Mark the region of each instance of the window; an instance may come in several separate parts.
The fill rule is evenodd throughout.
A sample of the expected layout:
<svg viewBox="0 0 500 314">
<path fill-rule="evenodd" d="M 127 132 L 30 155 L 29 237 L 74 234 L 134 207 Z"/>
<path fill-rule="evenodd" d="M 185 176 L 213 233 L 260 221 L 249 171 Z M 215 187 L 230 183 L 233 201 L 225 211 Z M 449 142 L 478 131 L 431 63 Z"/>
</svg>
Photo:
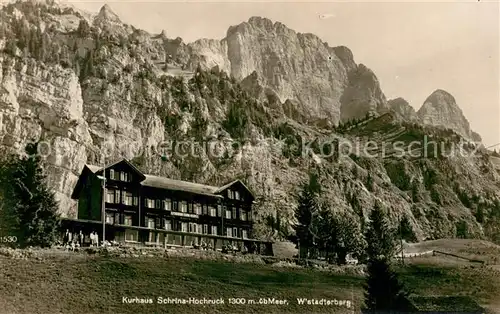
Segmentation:
<svg viewBox="0 0 500 314">
<path fill-rule="evenodd" d="M 196 224 L 194 223 L 188 223 L 188 232 L 196 232 Z"/>
<path fill-rule="evenodd" d="M 182 201 L 181 204 L 181 212 L 186 213 L 187 211 L 187 203 L 186 201 Z"/>
<path fill-rule="evenodd" d="M 115 203 L 115 191 L 111 189 L 108 189 L 106 193 L 106 202 L 109 203 Z"/>
<path fill-rule="evenodd" d="M 167 230 L 172 230 L 172 227 L 171 220 L 165 220 L 164 225 L 164 229 Z"/>
<path fill-rule="evenodd" d="M 238 191 L 234 191 L 234 197 L 236 200 L 240 200 L 240 195 Z"/>
<path fill-rule="evenodd" d="M 112 180 L 114 180 L 115 177 L 115 173 L 114 169 L 110 169 L 109 172 L 109 178 Z"/>
<path fill-rule="evenodd" d="M 138 239 L 138 231 L 134 230 L 125 230 L 125 240 L 128 241 L 137 241 Z"/>
<path fill-rule="evenodd" d="M 216 208 L 212 206 L 210 206 L 210 216 L 215 217 L 216 215 Z"/>
<path fill-rule="evenodd" d="M 234 237 L 238 237 L 238 228 L 234 227 L 233 229 L 232 236 Z"/>
<path fill-rule="evenodd" d="M 243 209 L 240 209 L 240 219 L 244 221 L 248 220 L 247 219 L 247 211 Z"/>
<path fill-rule="evenodd" d="M 139 203 L 138 198 L 137 196 L 136 196 L 134 197 L 133 198 L 133 206 L 138 206 L 138 201 Z"/>
<path fill-rule="evenodd" d="M 123 181 L 127 181 L 128 174 L 125 172 L 120 172 L 120 180 Z"/>
<path fill-rule="evenodd" d="M 178 211 L 178 206 L 179 208 L 178 204 L 178 201 L 172 201 L 172 211 Z"/>
<path fill-rule="evenodd" d="M 191 214 L 192 212 L 193 214 L 193 203 L 191 202 L 187 202 L 187 212 Z"/>
<path fill-rule="evenodd" d="M 223 217 L 222 207 L 221 205 L 217 205 L 217 216 L 219 217 Z"/>
<path fill-rule="evenodd" d="M 149 208 L 154 208 L 154 200 L 147 198 L 146 201 L 146 206 Z"/>
<path fill-rule="evenodd" d="M 114 214 L 106 213 L 106 223 L 110 224 L 114 224 L 115 219 Z"/>
<path fill-rule="evenodd" d="M 248 237 L 248 231 L 244 229 L 240 230 L 242 231 L 242 238 L 247 239 Z"/>
<path fill-rule="evenodd" d="M 155 200 L 155 208 L 160 209 L 161 207 L 161 201 L 159 200 Z"/>
<path fill-rule="evenodd" d="M 133 224 L 132 220 L 132 216 L 130 215 L 125 215 L 124 222 L 124 224 L 128 226 L 132 226 Z"/>
<path fill-rule="evenodd" d="M 171 211 L 172 204 L 170 199 L 165 199 L 164 204 L 164 209 L 168 211 Z"/>
<path fill-rule="evenodd" d="M 226 209 L 225 214 L 225 218 L 227 219 L 231 219 L 231 211 L 230 209 Z"/>
<path fill-rule="evenodd" d="M 181 225 L 181 231 L 184 232 L 188 232 L 188 223 L 186 222 L 182 222 Z"/>
<path fill-rule="evenodd" d="M 194 206 L 194 213 L 197 215 L 201 215 L 201 205 L 199 203 L 195 203 Z"/>
<path fill-rule="evenodd" d="M 197 233 L 202 234 L 203 232 L 203 225 L 201 224 L 197 224 Z"/>
<path fill-rule="evenodd" d="M 212 235 L 216 235 L 218 234 L 217 230 L 217 226 L 211 226 L 211 233 Z"/>
<path fill-rule="evenodd" d="M 133 196 L 131 192 L 125 192 L 125 195 L 123 199 L 125 205 L 131 206 L 133 202 Z"/>
<path fill-rule="evenodd" d="M 147 224 L 148 228 L 154 229 L 155 227 L 155 219 L 153 218 L 147 218 Z"/>
<path fill-rule="evenodd" d="M 237 208 L 233 207 L 232 210 L 232 215 L 233 219 L 237 219 Z"/>
<path fill-rule="evenodd" d="M 207 224 L 203 224 L 203 228 L 202 233 L 204 234 L 208 234 L 208 225 Z"/>
<path fill-rule="evenodd" d="M 228 237 L 232 237 L 232 231 L 233 229 L 229 227 L 227 227 L 226 230 L 226 236 Z"/>
<path fill-rule="evenodd" d="M 208 215 L 208 205 L 206 204 L 202 204 L 202 215 Z"/>
</svg>

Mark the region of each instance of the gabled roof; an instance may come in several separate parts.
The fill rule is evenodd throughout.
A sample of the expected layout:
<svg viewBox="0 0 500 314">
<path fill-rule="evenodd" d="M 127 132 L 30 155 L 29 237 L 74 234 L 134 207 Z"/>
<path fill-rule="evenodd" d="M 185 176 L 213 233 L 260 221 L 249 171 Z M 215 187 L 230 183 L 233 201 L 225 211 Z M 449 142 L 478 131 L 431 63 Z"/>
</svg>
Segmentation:
<svg viewBox="0 0 500 314">
<path fill-rule="evenodd" d="M 103 168 L 107 169 L 123 162 L 124 163 L 129 167 L 144 180 L 145 178 L 144 174 L 136 167 L 126 159 L 122 159 L 107 165 Z M 102 171 L 103 169 L 102 167 L 94 165 L 87 164 L 84 166 L 90 169 L 94 174 Z"/>
<path fill-rule="evenodd" d="M 228 183 L 217 189 L 218 190 L 214 193 L 220 193 L 227 189 L 236 184 L 241 184 L 248 192 L 252 197 L 253 198 L 255 199 L 255 197 L 251 190 L 240 180 L 238 179 Z"/>
<path fill-rule="evenodd" d="M 142 178 L 141 185 L 149 187 L 179 191 L 183 191 L 196 194 L 211 196 L 219 198 L 224 197 L 220 195 L 220 193 L 232 186 L 238 183 L 246 189 L 253 199 L 255 198 L 253 194 L 244 183 L 239 180 L 235 180 L 221 187 L 207 185 L 172 179 L 151 175 L 145 175 L 131 163 L 125 159 L 121 159 L 121 160 L 105 166 L 106 169 L 123 162 L 128 166 Z M 86 176 L 90 173 L 95 174 L 101 174 L 104 168 L 95 165 L 85 164 L 79 179 L 72 194 L 72 198 L 75 199 L 78 197 L 78 193 L 82 186 L 83 182 L 82 178 Z"/>
<path fill-rule="evenodd" d="M 71 195 L 72 200 L 73 199 L 77 199 L 80 191 L 83 186 L 83 178 L 87 176 L 90 172 L 95 174 L 101 168 L 91 165 L 87 165 L 86 163 L 83 168 L 81 173 Z"/>
<path fill-rule="evenodd" d="M 162 177 L 150 175 L 145 175 L 146 179 L 140 183 L 144 186 L 166 189 L 189 192 L 193 193 L 217 197 L 221 197 L 220 195 L 216 195 L 216 191 L 220 188 L 217 187 L 195 183 L 185 181 L 169 179 L 169 178 Z"/>
<path fill-rule="evenodd" d="M 85 163 L 85 167 L 87 167 L 92 173 L 96 173 L 101 170 L 103 169 L 97 166 L 86 164 Z"/>
</svg>

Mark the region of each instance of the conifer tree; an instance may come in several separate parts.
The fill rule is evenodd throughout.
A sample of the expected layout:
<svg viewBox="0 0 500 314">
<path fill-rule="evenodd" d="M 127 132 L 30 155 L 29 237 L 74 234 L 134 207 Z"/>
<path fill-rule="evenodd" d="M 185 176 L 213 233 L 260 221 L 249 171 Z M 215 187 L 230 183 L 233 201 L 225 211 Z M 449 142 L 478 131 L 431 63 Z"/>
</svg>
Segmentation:
<svg viewBox="0 0 500 314">
<path fill-rule="evenodd" d="M 15 156 L 10 156 L 5 158 L 0 175 L 0 188 L 3 201 L 0 213 L 0 221 L 2 221 L 2 232 L 17 237 L 18 242 L 16 244 L 21 247 L 32 246 L 36 246 L 47 247 L 52 245 L 56 239 L 60 220 L 57 212 L 58 206 L 54 194 L 46 185 L 46 177 L 43 171 L 40 156 L 37 155 L 37 144 L 28 144 L 26 147 L 26 156 L 19 157 Z"/>
<path fill-rule="evenodd" d="M 407 298 L 408 294 L 403 287 L 394 271 L 391 269 L 390 264 L 387 259 L 375 259 L 369 261 L 367 267 L 368 277 L 365 286 L 365 309 L 364 313 L 387 313 L 406 312 L 411 307 Z"/>
<path fill-rule="evenodd" d="M 377 201 L 373 209 L 370 214 L 370 222 L 365 234 L 368 245 L 367 249 L 368 259 L 383 258 L 391 259 L 394 252 L 394 235 L 389 227 L 381 204 Z"/>
<path fill-rule="evenodd" d="M 317 175 L 310 172 L 309 181 L 303 185 L 302 189 L 298 197 L 298 206 L 294 213 L 297 223 L 293 227 L 296 233 L 299 249 L 299 253 L 302 258 L 308 257 L 309 253 L 313 246 L 314 240 L 311 230 L 313 218 L 313 214 L 319 210 L 317 196 L 320 191 L 320 187 Z"/>
<path fill-rule="evenodd" d="M 368 256 L 368 263 L 367 268 L 368 276 L 365 285 L 365 298 L 364 313 L 380 313 L 405 312 L 409 310 L 411 306 L 407 298 L 408 294 L 398 279 L 396 274 L 391 268 L 391 259 L 394 249 L 393 238 L 392 233 L 387 225 L 381 205 L 377 202 L 370 216 L 370 224 L 365 236 L 368 246 L 367 252 Z"/>
</svg>

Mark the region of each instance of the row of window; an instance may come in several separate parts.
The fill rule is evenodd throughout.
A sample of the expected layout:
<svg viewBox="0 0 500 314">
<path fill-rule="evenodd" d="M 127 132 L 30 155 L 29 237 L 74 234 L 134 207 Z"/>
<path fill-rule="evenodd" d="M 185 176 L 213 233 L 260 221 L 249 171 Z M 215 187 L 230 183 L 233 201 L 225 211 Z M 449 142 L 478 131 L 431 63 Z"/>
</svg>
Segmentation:
<svg viewBox="0 0 500 314">
<path fill-rule="evenodd" d="M 221 217 L 223 208 L 221 205 L 214 206 L 206 204 L 193 203 L 185 201 L 177 201 L 168 199 L 162 200 L 145 199 L 145 207 L 153 209 L 162 209 L 170 211 L 200 215 L 208 215 L 214 217 Z M 128 191 L 121 191 L 108 188 L 106 196 L 106 202 L 117 204 L 119 203 L 130 206 L 138 206 L 138 197 L 133 195 L 133 193 Z M 243 221 L 249 220 L 248 212 L 242 209 L 238 210 L 234 207 L 225 207 L 224 217 L 227 219 L 239 219 Z"/>
<path fill-rule="evenodd" d="M 185 201 L 179 201 L 167 199 L 163 200 L 155 200 L 147 198 L 144 205 L 148 208 L 165 209 L 163 210 L 185 213 L 200 215 L 208 215 L 214 217 L 221 217 L 223 208 L 225 209 L 224 217 L 227 219 L 239 219 L 243 221 L 249 220 L 249 216 L 247 210 L 241 209 L 238 211 L 236 207 L 228 207 L 220 205 L 215 206 L 206 204 L 193 203 Z"/>
<path fill-rule="evenodd" d="M 109 179 L 119 181 L 127 182 L 131 182 L 131 176 L 129 173 L 122 171 L 117 171 L 113 169 L 110 169 L 109 172 Z"/>
<path fill-rule="evenodd" d="M 106 194 L 106 202 L 109 203 L 113 203 L 117 204 L 120 203 L 126 205 L 133 206 L 137 206 L 138 204 L 138 197 L 134 196 L 132 192 L 115 190 L 113 189 L 107 189 Z"/>
<path fill-rule="evenodd" d="M 147 227 L 153 229 L 158 229 L 162 228 L 169 231 L 178 231 L 185 232 L 202 234 L 219 235 L 218 231 L 218 227 L 214 225 L 194 223 L 187 222 L 173 221 L 167 219 L 163 219 L 163 226 L 159 226 L 160 218 L 147 218 Z M 121 224 L 129 226 L 133 226 L 133 219 L 132 215 L 123 215 L 123 222 L 120 222 L 120 213 L 106 213 L 106 223 L 111 224 Z M 234 227 L 227 227 L 225 231 L 225 236 L 232 237 L 237 237 L 248 238 L 248 230 Z"/>
<path fill-rule="evenodd" d="M 168 219 L 164 219 L 163 223 L 164 223 L 163 227 L 165 230 L 174 231 L 203 234 L 212 235 L 219 235 L 218 230 L 218 226 L 206 224 L 192 223 L 188 222 L 172 221 Z M 248 238 L 248 230 L 240 228 L 232 227 L 228 227 L 225 231 L 225 236 L 232 237 L 237 237 Z M 157 226 L 158 218 L 147 218 L 147 224 L 148 228 L 154 229 L 158 229 Z"/>
<path fill-rule="evenodd" d="M 121 224 L 129 226 L 133 226 L 133 219 L 132 215 L 124 215 L 123 218 L 123 222 L 120 221 L 120 214 L 118 213 L 106 213 L 106 223 L 111 224 Z"/>
<path fill-rule="evenodd" d="M 232 190 L 228 190 L 228 198 L 238 200 L 243 200 L 242 196 L 240 195 L 239 191 Z"/>
<path fill-rule="evenodd" d="M 131 182 L 131 176 L 128 172 L 122 171 L 118 171 L 114 169 L 109 169 L 109 179 L 119 181 L 127 182 Z M 238 200 L 243 200 L 243 198 L 239 191 L 233 190 L 228 190 L 228 198 Z"/>
</svg>

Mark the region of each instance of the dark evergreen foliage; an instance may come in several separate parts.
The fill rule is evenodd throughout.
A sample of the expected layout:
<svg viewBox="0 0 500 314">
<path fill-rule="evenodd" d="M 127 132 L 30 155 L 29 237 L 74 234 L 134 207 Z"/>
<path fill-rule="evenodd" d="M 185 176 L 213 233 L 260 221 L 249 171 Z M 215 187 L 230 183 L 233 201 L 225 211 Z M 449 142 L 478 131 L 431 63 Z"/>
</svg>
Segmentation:
<svg viewBox="0 0 500 314">
<path fill-rule="evenodd" d="M 43 171 L 41 159 L 37 154 L 37 144 L 28 144 L 26 148 L 26 156 L 21 157 L 11 156 L 4 159 L 1 173 L 0 188 L 3 200 L 3 206 L 0 213 L 0 221 L 2 221 L 2 232 L 12 236 L 16 236 L 19 241 L 15 244 L 21 247 L 32 246 L 36 246 L 47 247 L 52 245 L 56 240 L 59 229 L 59 216 L 57 212 L 58 205 L 53 194 L 46 185 L 46 177 Z"/>
<path fill-rule="evenodd" d="M 389 226 L 383 209 L 381 204 L 377 201 L 373 209 L 370 214 L 370 223 L 365 233 L 365 237 L 367 241 L 367 254 L 370 259 L 381 258 L 392 258 L 395 250 L 394 243 L 394 235 Z"/>
<path fill-rule="evenodd" d="M 365 309 L 362 313 L 395 313 L 408 311 L 411 307 L 411 305 L 408 299 L 408 294 L 405 290 L 403 285 L 400 283 L 396 274 L 391 268 L 387 259 L 375 259 L 369 261 L 367 267 L 368 277 L 365 286 Z"/>
<path fill-rule="evenodd" d="M 297 200 L 298 202 L 298 206 L 293 216 L 296 218 L 297 222 L 293 227 L 295 231 L 301 256 L 303 258 L 307 258 L 311 249 L 313 248 L 314 240 L 314 236 L 311 231 L 313 219 L 313 215 L 319 210 L 319 206 L 317 198 L 318 194 L 320 191 L 320 187 L 317 174 L 311 173 L 308 182 L 304 184 Z"/>
<path fill-rule="evenodd" d="M 412 306 L 407 298 L 408 294 L 398 279 L 396 274 L 391 268 L 390 262 L 394 252 L 393 235 L 386 223 L 386 219 L 380 203 L 376 203 L 370 215 L 370 224 L 365 236 L 368 246 L 367 252 L 368 256 L 368 261 L 367 268 L 368 276 L 365 285 L 365 296 L 364 313 L 391 313 L 408 311 Z"/>
</svg>

